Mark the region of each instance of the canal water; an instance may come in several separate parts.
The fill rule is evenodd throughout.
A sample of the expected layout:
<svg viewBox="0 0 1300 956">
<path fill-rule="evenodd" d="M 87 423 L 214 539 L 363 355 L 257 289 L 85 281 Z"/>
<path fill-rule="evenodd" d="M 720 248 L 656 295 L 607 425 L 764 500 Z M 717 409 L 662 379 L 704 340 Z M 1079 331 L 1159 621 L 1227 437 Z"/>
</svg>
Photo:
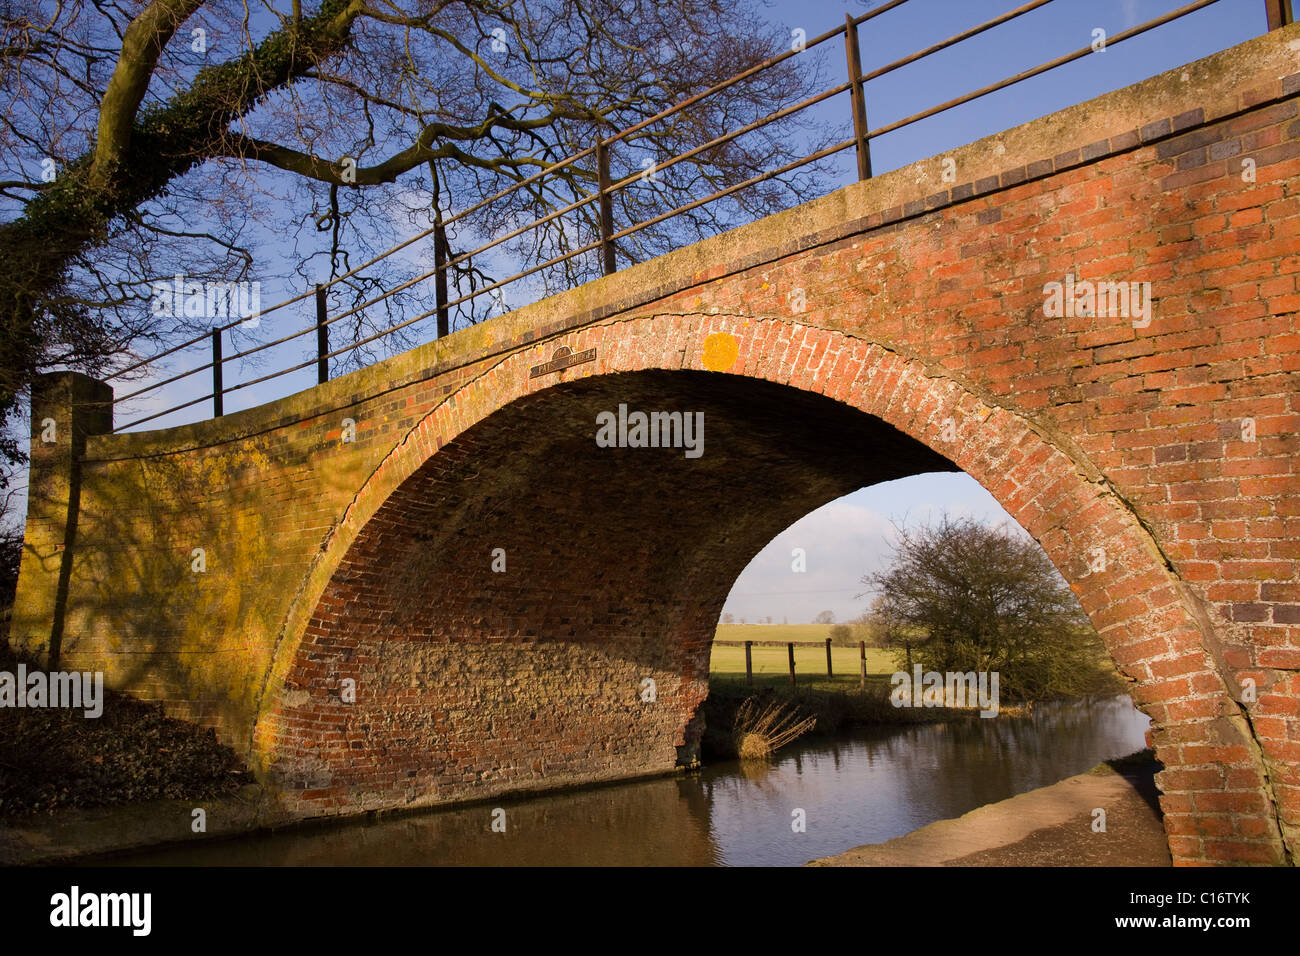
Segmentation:
<svg viewBox="0 0 1300 956">
<path fill-rule="evenodd" d="M 677 865 L 788 866 L 896 837 L 928 824 L 1083 772 L 1099 762 L 1143 749 L 1148 721 L 1125 696 L 1110 699 L 1037 705 L 1030 716 L 878 729 L 835 739 L 806 738 L 759 767 L 730 761 L 683 776 L 645 780 L 521 800 L 503 800 L 505 832 L 493 832 L 493 806 L 412 814 L 366 823 L 339 824 L 130 854 L 113 862 L 136 865 Z M 791 828 L 800 809 L 806 822 L 805 833 Z"/>
</svg>

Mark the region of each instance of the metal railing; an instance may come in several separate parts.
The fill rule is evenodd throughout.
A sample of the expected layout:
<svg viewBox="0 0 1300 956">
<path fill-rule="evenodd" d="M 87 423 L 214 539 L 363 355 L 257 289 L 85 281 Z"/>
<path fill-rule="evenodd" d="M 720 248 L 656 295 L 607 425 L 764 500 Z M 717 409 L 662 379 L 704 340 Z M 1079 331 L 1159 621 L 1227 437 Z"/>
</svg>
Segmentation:
<svg viewBox="0 0 1300 956">
<path fill-rule="evenodd" d="M 211 370 L 212 392 L 115 427 L 115 432 L 135 427 L 211 400 L 214 417 L 223 415 L 225 395 L 316 365 L 318 383 L 328 381 L 329 361 L 436 315 L 438 337 L 448 334 L 450 309 L 586 253 L 598 251 L 604 275 L 614 273 L 619 240 L 701 207 L 852 148 L 856 153 L 858 179 L 865 180 L 872 176 L 870 141 L 1094 53 L 1092 44 L 994 83 L 873 129 L 867 123 L 866 83 L 976 36 L 1055 1 L 1032 0 L 998 16 L 864 74 L 861 65 L 858 26 L 910 1 L 890 0 L 796 47 L 763 61 L 524 178 L 444 220 L 438 212 L 433 225 L 345 273 L 259 312 L 259 319 L 310 298 L 316 299 L 315 324 L 227 355 L 222 352 L 222 335 L 246 321 L 240 317 L 106 376 L 111 381 L 146 368 L 210 338 L 211 360 L 115 398 L 115 406 L 203 372 Z M 653 165 L 662 171 L 841 94 L 849 92 L 853 136 L 618 230 L 613 217 L 613 196 L 641 179 L 642 172 L 611 180 L 610 149 L 636 134 L 789 59 L 843 36 L 847 80 Z M 596 167 L 596 190 L 473 249 L 448 258 L 446 228 L 525 188 L 536 184 L 590 158 Z M 446 288 L 449 271 L 496 247 L 596 202 L 599 238 L 451 299 Z M 327 315 L 326 291 L 428 236 L 434 236 L 434 268 L 334 316 Z M 330 350 L 328 328 L 430 278 L 435 278 L 435 308 Z M 316 354 L 310 359 L 234 384 L 224 384 L 224 365 L 314 333 L 317 341 Z M 1106 38 L 1108 48 L 1221 1 L 1195 0 L 1161 16 Z M 1268 30 L 1292 23 L 1291 0 L 1264 0 Z"/>
</svg>

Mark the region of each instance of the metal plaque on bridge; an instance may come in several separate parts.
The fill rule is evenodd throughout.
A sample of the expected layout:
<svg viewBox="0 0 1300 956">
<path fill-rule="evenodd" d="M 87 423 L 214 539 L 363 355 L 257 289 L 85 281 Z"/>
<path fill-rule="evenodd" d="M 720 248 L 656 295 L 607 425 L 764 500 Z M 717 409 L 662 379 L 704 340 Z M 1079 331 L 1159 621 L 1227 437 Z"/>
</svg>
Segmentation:
<svg viewBox="0 0 1300 956">
<path fill-rule="evenodd" d="M 530 368 L 530 378 L 534 378 L 560 371 L 566 368 L 586 363 L 594 360 L 596 356 L 596 351 L 595 347 L 575 353 L 567 346 L 561 346 L 554 351 L 551 361 Z"/>
</svg>

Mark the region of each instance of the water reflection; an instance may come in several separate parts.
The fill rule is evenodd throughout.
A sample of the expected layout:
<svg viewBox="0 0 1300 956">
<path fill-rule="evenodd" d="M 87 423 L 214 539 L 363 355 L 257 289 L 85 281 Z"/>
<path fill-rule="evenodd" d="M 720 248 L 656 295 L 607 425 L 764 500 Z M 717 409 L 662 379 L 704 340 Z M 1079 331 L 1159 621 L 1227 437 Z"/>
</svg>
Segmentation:
<svg viewBox="0 0 1300 956">
<path fill-rule="evenodd" d="M 491 832 L 491 806 L 463 809 L 150 851 L 119 859 L 128 864 L 257 865 L 798 865 L 814 858 L 897 837 L 934 820 L 948 818 L 1086 770 L 1101 760 L 1141 750 L 1148 722 L 1125 697 L 1090 702 L 1038 705 L 1031 716 L 878 730 L 843 739 L 795 744 L 773 763 L 716 765 L 686 777 L 662 778 L 502 803 L 506 811 L 506 833 Z M 807 833 L 792 832 L 790 814 L 798 807 L 806 812 Z"/>
</svg>

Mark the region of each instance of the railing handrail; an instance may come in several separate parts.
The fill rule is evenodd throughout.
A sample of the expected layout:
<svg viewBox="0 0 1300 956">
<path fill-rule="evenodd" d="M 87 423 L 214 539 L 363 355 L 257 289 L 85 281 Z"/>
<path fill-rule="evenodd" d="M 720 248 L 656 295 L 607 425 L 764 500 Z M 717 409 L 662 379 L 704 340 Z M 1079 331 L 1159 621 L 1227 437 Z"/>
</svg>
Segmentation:
<svg viewBox="0 0 1300 956">
<path fill-rule="evenodd" d="M 319 313 L 315 324 L 222 357 L 220 335 L 246 322 L 251 317 L 239 317 L 108 375 L 107 380 L 117 379 L 211 338 L 213 350 L 212 360 L 115 398 L 114 406 L 210 369 L 214 379 L 214 392 L 118 426 L 115 431 L 135 427 L 211 399 L 216 415 L 222 414 L 222 396 L 318 364 L 321 382 L 328 376 L 328 361 L 437 314 L 441 335 L 451 308 L 586 253 L 602 249 L 606 275 L 616 270 L 614 255 L 617 241 L 702 206 L 856 146 L 860 180 L 871 177 L 869 141 L 1069 63 L 1093 52 L 1093 46 L 1083 47 L 1005 79 L 871 130 L 866 123 L 865 83 L 930 56 L 1044 6 L 1054 0 L 1030 0 L 1013 9 L 864 74 L 859 64 L 858 26 L 909 1 L 891 0 L 805 42 L 760 62 L 627 127 L 525 177 L 514 180 L 495 193 L 444 219 L 437 210 L 435 223 L 354 268 L 258 312 L 257 319 L 316 295 Z M 643 178 L 644 172 L 609 180 L 609 148 L 650 126 L 808 50 L 839 36 L 845 36 L 848 79 L 654 164 L 654 170 L 666 169 L 843 93 L 850 92 L 855 136 L 615 231 L 612 220 L 612 196 Z M 595 155 L 597 165 L 595 190 L 468 251 L 449 259 L 442 252 L 446 227 L 517 191 Z M 504 278 L 485 284 L 449 301 L 444 280 L 453 267 L 594 202 L 600 204 L 597 226 L 599 238 Z M 435 238 L 435 267 L 338 314 L 328 317 L 322 304 L 326 291 L 432 234 Z M 329 351 L 327 327 L 365 310 L 433 276 L 438 282 L 436 308 Z M 220 372 L 227 361 L 243 359 L 314 332 L 318 335 L 317 353 L 312 359 L 245 381 L 223 386 Z M 1194 0 L 1177 9 L 1106 38 L 1107 48 L 1210 6 L 1220 0 Z M 1269 30 L 1291 22 L 1290 0 L 1265 0 Z"/>
</svg>

